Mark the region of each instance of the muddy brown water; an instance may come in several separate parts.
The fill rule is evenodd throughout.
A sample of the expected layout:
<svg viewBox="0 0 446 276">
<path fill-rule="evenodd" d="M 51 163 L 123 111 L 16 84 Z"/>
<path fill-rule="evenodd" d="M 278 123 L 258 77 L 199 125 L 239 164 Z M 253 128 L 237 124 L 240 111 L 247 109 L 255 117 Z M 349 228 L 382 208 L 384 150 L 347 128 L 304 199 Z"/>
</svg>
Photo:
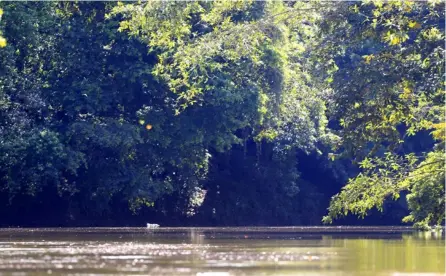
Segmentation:
<svg viewBox="0 0 446 276">
<path fill-rule="evenodd" d="M 424 276 L 445 275 L 445 243 L 444 234 L 414 232 L 410 227 L 247 227 L 225 228 L 161 228 L 157 229 L 137 228 L 76 228 L 0 229 L 0 275 L 186 275 L 209 276 L 244 275 L 358 275 Z"/>
</svg>

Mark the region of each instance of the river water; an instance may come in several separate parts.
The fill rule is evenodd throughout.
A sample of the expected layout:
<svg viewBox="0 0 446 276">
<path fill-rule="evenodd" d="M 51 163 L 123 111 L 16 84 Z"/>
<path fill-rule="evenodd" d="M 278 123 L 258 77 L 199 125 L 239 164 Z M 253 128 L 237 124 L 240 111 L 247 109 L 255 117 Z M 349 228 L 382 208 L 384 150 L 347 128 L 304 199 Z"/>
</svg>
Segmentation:
<svg viewBox="0 0 446 276">
<path fill-rule="evenodd" d="M 186 275 L 209 276 L 244 275 L 389 275 L 395 276 L 412 275 L 431 276 L 445 274 L 445 243 L 444 234 L 422 233 L 413 232 L 411 228 L 396 227 L 249 227 L 247 228 L 161 228 L 157 229 L 137 228 L 76 228 L 0 229 L 0 275 Z"/>
</svg>

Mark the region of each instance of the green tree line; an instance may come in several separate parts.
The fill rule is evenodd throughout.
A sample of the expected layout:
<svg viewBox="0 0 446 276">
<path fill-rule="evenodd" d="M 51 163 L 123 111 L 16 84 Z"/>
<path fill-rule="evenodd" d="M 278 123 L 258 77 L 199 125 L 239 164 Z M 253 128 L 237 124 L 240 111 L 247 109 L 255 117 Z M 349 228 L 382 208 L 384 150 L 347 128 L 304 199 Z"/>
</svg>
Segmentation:
<svg viewBox="0 0 446 276">
<path fill-rule="evenodd" d="M 0 214 L 5 225 L 25 224 L 30 220 L 65 225 L 116 217 L 131 221 L 158 220 L 220 225 L 291 225 L 329 223 L 348 215 L 364 217 L 378 210 L 394 213 L 400 208 L 406 222 L 412 222 L 419 227 L 442 224 L 444 220 L 444 144 L 445 140 L 444 95 L 444 2 L 380 1 L 347 2 L 295 1 L 184 1 L 102 2 L 0 2 Z M 388 202 L 392 199 L 403 200 L 402 207 Z M 394 225 L 403 216 L 389 219 Z"/>
</svg>

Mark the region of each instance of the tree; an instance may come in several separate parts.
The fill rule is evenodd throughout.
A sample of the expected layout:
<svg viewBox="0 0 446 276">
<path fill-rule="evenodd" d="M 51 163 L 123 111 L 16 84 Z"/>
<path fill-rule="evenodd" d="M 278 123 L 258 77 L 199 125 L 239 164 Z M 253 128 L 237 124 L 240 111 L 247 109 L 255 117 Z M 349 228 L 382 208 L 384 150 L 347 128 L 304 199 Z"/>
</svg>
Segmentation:
<svg viewBox="0 0 446 276">
<path fill-rule="evenodd" d="M 319 96 L 326 85 L 315 82 L 307 72 L 313 65 L 309 55 L 317 39 L 315 21 L 317 16 L 311 3 L 259 2 L 253 1 L 223 2 L 166 2 L 151 1 L 142 3 L 76 3 L 72 2 L 10 3 L 3 5 L 7 15 L 6 21 L 15 23 L 2 25 L 3 34 L 8 38 L 8 46 L 3 51 L 0 94 L 2 98 L 0 126 L 1 179 L 2 196 L 13 202 L 27 203 L 29 199 L 46 202 L 62 197 L 69 218 L 98 217 L 126 204 L 135 211 L 147 205 L 162 209 L 167 197 L 176 211 L 186 214 L 197 204 L 201 186 L 207 178 L 210 163 L 215 162 L 235 145 L 245 148 L 248 143 L 255 143 L 262 155 L 262 144 L 274 150 L 274 156 L 293 156 L 296 148 L 308 151 L 316 150 L 319 143 L 326 140 L 325 103 Z M 298 175 L 292 162 L 286 166 L 277 158 L 271 161 L 271 175 L 281 176 L 279 194 L 296 186 Z M 261 165 L 255 157 L 242 166 L 255 167 Z M 263 181 L 271 176 L 255 176 Z"/>
<path fill-rule="evenodd" d="M 330 52 L 329 56 L 336 61 L 337 69 L 332 78 L 333 96 L 332 103 L 333 117 L 339 121 L 341 128 L 340 135 L 343 139 L 343 149 L 345 153 L 355 155 L 360 161 L 363 172 L 350 180 L 340 193 L 333 198 L 325 222 L 330 222 L 339 216 L 351 213 L 364 217 L 372 207 L 382 208 L 384 200 L 390 197 L 397 198 L 403 190 L 408 192 L 407 199 L 411 213 L 404 221 L 414 221 L 416 226 L 424 227 L 434 224 L 441 224 L 444 220 L 444 99 L 444 26 L 441 22 L 444 17 L 444 5 L 433 2 L 426 3 L 422 2 L 400 1 L 384 3 L 380 1 L 366 1 L 359 3 L 345 3 L 339 6 L 337 12 L 329 15 L 331 22 L 325 22 L 327 38 L 332 39 L 332 43 L 328 43 Z M 411 136 L 420 135 L 428 131 L 432 134 L 431 139 L 435 142 L 419 151 L 415 151 L 409 147 Z"/>
<path fill-rule="evenodd" d="M 2 178 L 2 189 L 12 201 L 19 195 L 30 195 L 45 199 L 56 192 L 70 203 L 67 212 L 75 217 L 82 214 L 92 216 L 108 210 L 113 200 L 128 202 L 130 208 L 137 209 L 143 205 L 152 205 L 155 200 L 166 193 L 196 185 L 203 172 L 202 165 L 207 159 L 201 141 L 183 129 L 193 118 L 184 116 L 177 119 L 168 101 L 172 101 L 163 86 L 154 81 L 150 72 L 153 65 L 144 45 L 137 41 L 117 32 L 117 21 L 105 20 L 105 13 L 111 4 L 105 3 L 12 3 L 5 7 L 13 24 L 6 25 L 4 33 L 9 37 L 10 45 L 3 53 L 4 69 L 1 94 L 5 99 L 2 106 L 1 140 L 2 166 L 0 174 Z"/>
<path fill-rule="evenodd" d="M 205 185 L 214 192 L 227 191 L 226 186 L 217 184 L 222 181 L 228 185 L 243 182 L 245 188 L 254 191 L 271 180 L 271 175 L 276 175 L 283 188 L 274 189 L 278 197 L 286 197 L 284 190 L 297 188 L 298 173 L 294 172 L 296 163 L 292 161 L 296 148 L 309 152 L 317 149 L 318 144 L 331 139 L 326 129 L 325 104 L 322 97 L 325 92 L 326 84 L 317 82 L 309 73 L 315 61 L 311 59 L 311 52 L 317 41 L 317 8 L 313 3 L 293 2 L 222 1 L 204 2 L 169 2 L 149 1 L 144 3 L 118 4 L 110 15 L 121 18 L 120 29 L 148 44 L 150 52 L 156 54 L 158 60 L 153 72 L 159 81 L 166 84 L 175 99 L 176 114 L 181 117 L 195 114 L 202 119 L 196 127 L 203 132 L 203 147 L 216 157 L 210 159 L 215 168 L 223 160 L 239 153 L 237 147 L 226 154 L 221 154 L 240 144 L 246 150 L 248 144 L 255 142 L 259 148 L 256 152 L 260 155 L 264 154 L 263 146 L 274 148 L 274 154 L 267 156 L 272 167 L 270 175 L 260 176 L 265 165 L 258 162 L 257 158 L 244 158 L 244 163 L 237 166 L 227 166 L 232 180 L 224 181 L 219 178 L 226 178 L 213 169 Z M 246 170 L 246 166 L 251 171 L 242 182 L 236 170 Z M 264 197 L 258 196 L 247 200 L 260 205 Z M 286 156 L 290 167 L 283 166 L 279 156 Z"/>
</svg>

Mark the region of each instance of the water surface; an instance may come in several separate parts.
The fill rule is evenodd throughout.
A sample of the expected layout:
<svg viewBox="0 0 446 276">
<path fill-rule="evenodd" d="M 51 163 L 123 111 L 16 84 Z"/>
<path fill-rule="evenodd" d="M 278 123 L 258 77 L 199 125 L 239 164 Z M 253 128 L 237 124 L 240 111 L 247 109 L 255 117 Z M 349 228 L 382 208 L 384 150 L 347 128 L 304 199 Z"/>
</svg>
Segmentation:
<svg viewBox="0 0 446 276">
<path fill-rule="evenodd" d="M 242 227 L 238 228 L 162 228 L 158 229 L 134 228 L 61 228 L 27 229 L 0 229 L 0 275 L 202 275 L 330 275 L 390 275 L 394 276 L 413 275 L 445 275 L 445 244 L 444 235 L 424 234 L 413 232 L 411 228 L 399 227 Z"/>
</svg>

